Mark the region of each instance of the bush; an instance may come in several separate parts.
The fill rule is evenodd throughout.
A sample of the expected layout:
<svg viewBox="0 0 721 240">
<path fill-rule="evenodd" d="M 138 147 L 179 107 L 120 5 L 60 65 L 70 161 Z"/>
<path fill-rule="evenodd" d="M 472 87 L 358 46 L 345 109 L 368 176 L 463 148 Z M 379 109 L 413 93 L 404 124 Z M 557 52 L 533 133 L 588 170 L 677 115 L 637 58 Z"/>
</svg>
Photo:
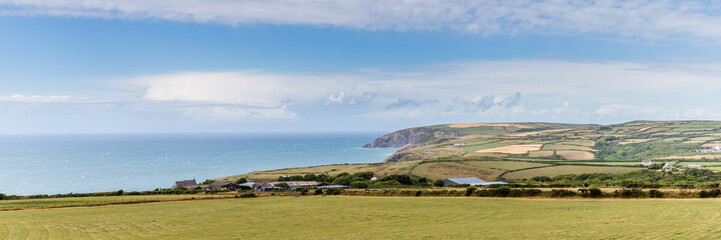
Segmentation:
<svg viewBox="0 0 721 240">
<path fill-rule="evenodd" d="M 585 189 L 580 189 L 578 190 L 581 194 L 582 197 L 589 197 L 594 198 L 601 197 L 603 193 L 601 190 L 595 187 L 591 187 L 593 188 Z"/>
<path fill-rule="evenodd" d="M 234 184 L 241 184 L 246 183 L 249 181 L 245 178 L 240 178 L 234 182 L 236 183 Z"/>
<path fill-rule="evenodd" d="M 420 196 L 422 193 L 423 192 L 419 190 L 415 192 L 415 196 Z"/>
<path fill-rule="evenodd" d="M 658 190 L 652 189 L 653 190 L 649 190 L 648 195 L 651 198 L 662 198 L 664 194 L 662 194 L 664 193 Z"/>
<path fill-rule="evenodd" d="M 328 195 L 337 195 L 343 192 L 343 190 L 338 188 L 330 188 L 325 191 L 325 193 Z"/>
<path fill-rule="evenodd" d="M 472 187 L 467 187 L 465 192 L 465 196 L 469 196 L 473 194 L 473 192 L 478 188 Z"/>
<path fill-rule="evenodd" d="M 394 180 L 404 185 L 411 185 L 413 182 L 411 177 L 407 174 L 394 174 L 392 175 L 391 175 L 381 178 L 381 181 L 385 181 Z"/>
<path fill-rule="evenodd" d="M 304 195 L 310 191 L 307 188 L 303 187 L 299 187 L 294 190 L 297 191 L 301 192 L 301 195 Z"/>
<path fill-rule="evenodd" d="M 362 181 L 355 181 L 357 182 L 352 182 L 350 185 L 351 188 L 358 188 L 363 189 L 368 188 L 368 184 L 366 182 Z"/>
<path fill-rule="evenodd" d="M 314 195 L 322 195 L 324 193 L 322 189 L 317 189 L 314 191 Z"/>
<path fill-rule="evenodd" d="M 576 192 L 570 190 L 562 189 L 552 189 L 551 194 L 552 197 L 571 197 L 576 195 Z"/>
<path fill-rule="evenodd" d="M 8 197 L 4 194 L 0 193 L 0 200 L 2 200 Z"/>
<path fill-rule="evenodd" d="M 241 198 L 253 198 L 258 197 L 253 193 L 244 193 L 238 196 Z"/>
<path fill-rule="evenodd" d="M 440 179 L 437 180 L 433 182 L 433 186 L 439 187 L 443 187 L 444 185 L 444 181 Z"/>
<path fill-rule="evenodd" d="M 119 196 L 122 195 L 123 195 L 124 191 L 122 189 L 120 190 L 119 190 L 114 194 Z"/>
<path fill-rule="evenodd" d="M 617 190 L 614 193 L 616 197 L 631 198 L 639 198 L 647 196 L 641 189 L 633 188 L 635 189 L 629 189 L 623 188 L 625 189 Z"/>
<path fill-rule="evenodd" d="M 215 182 L 215 180 L 210 179 L 206 179 L 205 181 L 200 184 L 210 184 Z"/>
</svg>

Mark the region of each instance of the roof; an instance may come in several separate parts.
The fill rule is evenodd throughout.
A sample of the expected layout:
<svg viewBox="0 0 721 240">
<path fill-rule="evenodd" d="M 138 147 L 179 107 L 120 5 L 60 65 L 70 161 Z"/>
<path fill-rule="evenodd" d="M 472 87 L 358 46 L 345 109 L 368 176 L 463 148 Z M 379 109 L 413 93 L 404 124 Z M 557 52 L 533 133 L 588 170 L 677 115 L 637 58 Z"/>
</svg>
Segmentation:
<svg viewBox="0 0 721 240">
<path fill-rule="evenodd" d="M 197 185 L 195 179 L 191 179 L 193 180 L 189 180 L 175 181 L 175 182 L 171 188 L 172 189 L 178 188 L 180 187 L 188 189 L 192 189 L 196 187 Z"/>
<path fill-rule="evenodd" d="M 494 182 L 487 182 L 476 184 L 475 185 L 487 186 L 490 185 L 508 185 L 508 183 L 506 182 L 501 181 L 498 181 Z"/>
<path fill-rule="evenodd" d="M 300 187 L 317 186 L 322 184 L 316 181 L 287 181 L 283 183 L 287 183 L 291 188 Z M 275 185 L 282 182 L 272 182 L 269 184 L 274 185 Z"/>
<path fill-rule="evenodd" d="M 479 179 L 475 177 L 469 177 L 465 178 L 452 178 L 446 179 L 444 180 L 444 184 L 466 184 L 475 185 L 483 183 L 487 182 L 486 181 Z"/>
<path fill-rule="evenodd" d="M 247 183 L 238 184 L 239 186 L 248 187 L 254 187 L 252 186 L 256 183 L 254 182 L 245 182 Z"/>
<path fill-rule="evenodd" d="M 197 184 L 195 179 L 190 180 L 176 181 L 174 185 L 179 187 L 182 186 L 197 185 Z"/>
</svg>

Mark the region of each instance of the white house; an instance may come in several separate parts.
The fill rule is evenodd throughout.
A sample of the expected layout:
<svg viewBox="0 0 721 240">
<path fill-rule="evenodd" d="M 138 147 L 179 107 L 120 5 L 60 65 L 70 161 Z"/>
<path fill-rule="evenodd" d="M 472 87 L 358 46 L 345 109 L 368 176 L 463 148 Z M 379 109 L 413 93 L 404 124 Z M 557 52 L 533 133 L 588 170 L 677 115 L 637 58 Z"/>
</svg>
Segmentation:
<svg viewBox="0 0 721 240">
<path fill-rule="evenodd" d="M 651 160 L 642 160 L 641 164 L 644 166 L 648 167 L 649 166 L 653 163 Z"/>
</svg>

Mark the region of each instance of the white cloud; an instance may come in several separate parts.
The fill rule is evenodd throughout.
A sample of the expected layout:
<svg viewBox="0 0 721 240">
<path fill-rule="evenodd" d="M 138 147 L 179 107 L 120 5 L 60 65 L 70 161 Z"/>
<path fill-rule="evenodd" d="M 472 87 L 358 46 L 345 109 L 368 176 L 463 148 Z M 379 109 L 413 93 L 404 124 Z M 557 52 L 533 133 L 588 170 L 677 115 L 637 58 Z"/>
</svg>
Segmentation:
<svg viewBox="0 0 721 240">
<path fill-rule="evenodd" d="M 0 101 L 14 102 L 35 103 L 40 103 L 61 102 L 66 102 L 72 99 L 71 97 L 66 95 L 31 95 L 16 94 L 6 97 L 0 97 Z"/>
<path fill-rule="evenodd" d="M 425 30 L 452 29 L 458 31 L 485 34 L 549 33 L 554 34 L 596 33 L 649 38 L 710 38 L 717 42 L 721 37 L 721 20 L 718 3 L 697 0 L 693 1 L 665 0 L 659 1 L 633 0 L 587 1 L 580 0 L 564 1 L 549 0 L 533 1 L 508 1 L 486 0 L 473 1 L 447 0 L 414 0 L 402 1 L 390 0 L 368 1 L 357 0 L 343 1 L 310 0 L 306 1 L 290 0 L 208 0 L 204 1 L 184 0 L 167 1 L 163 0 L 134 0 L 122 1 L 100 0 L 0 0 L 0 14 L 8 15 L 35 16 L 43 15 L 119 19 L 155 19 L 173 21 L 226 24 L 230 25 L 249 24 L 280 24 L 334 26 L 373 30 Z"/>
<path fill-rule="evenodd" d="M 222 107 L 188 107 L 183 110 L 183 115 L 186 117 L 201 121 L 220 122 L 234 122 L 248 120 L 263 120 L 294 119 L 298 119 L 298 117 L 295 113 L 291 112 L 284 108 L 265 109 L 259 108 L 244 108 Z"/>
</svg>

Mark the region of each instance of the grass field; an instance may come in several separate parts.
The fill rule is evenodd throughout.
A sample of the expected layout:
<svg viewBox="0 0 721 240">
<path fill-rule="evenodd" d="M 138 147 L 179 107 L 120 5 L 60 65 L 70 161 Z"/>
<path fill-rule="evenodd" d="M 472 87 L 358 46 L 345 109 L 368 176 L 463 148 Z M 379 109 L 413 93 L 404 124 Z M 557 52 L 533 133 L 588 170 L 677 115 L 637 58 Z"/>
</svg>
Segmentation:
<svg viewBox="0 0 721 240">
<path fill-rule="evenodd" d="M 527 170 L 523 170 L 506 174 L 502 177 L 509 179 L 519 179 L 530 178 L 536 176 L 545 176 L 552 177 L 563 174 L 570 174 L 593 173 L 618 173 L 642 169 L 644 168 L 620 167 L 608 167 L 588 166 L 562 165 L 560 166 L 556 166 L 541 168 L 531 169 Z"/>
<path fill-rule="evenodd" d="M 226 198 L 231 196 L 223 195 L 204 195 L 194 194 L 192 195 L 134 195 L 112 196 L 84 197 L 55 198 L 35 199 L 9 200 L 4 200 L 0 201 L 0 211 L 24 209 L 58 208 L 63 207 L 92 206 L 115 204 L 144 203 L 145 202 L 172 201 L 196 199 Z"/>
<path fill-rule="evenodd" d="M 0 212 L 0 239 L 384 239 L 641 239 L 718 239 L 721 235 L 719 200 L 651 200 L 647 199 L 611 200 L 488 199 L 480 198 L 340 197 L 269 198 L 174 202 L 80 208 Z"/>
</svg>

